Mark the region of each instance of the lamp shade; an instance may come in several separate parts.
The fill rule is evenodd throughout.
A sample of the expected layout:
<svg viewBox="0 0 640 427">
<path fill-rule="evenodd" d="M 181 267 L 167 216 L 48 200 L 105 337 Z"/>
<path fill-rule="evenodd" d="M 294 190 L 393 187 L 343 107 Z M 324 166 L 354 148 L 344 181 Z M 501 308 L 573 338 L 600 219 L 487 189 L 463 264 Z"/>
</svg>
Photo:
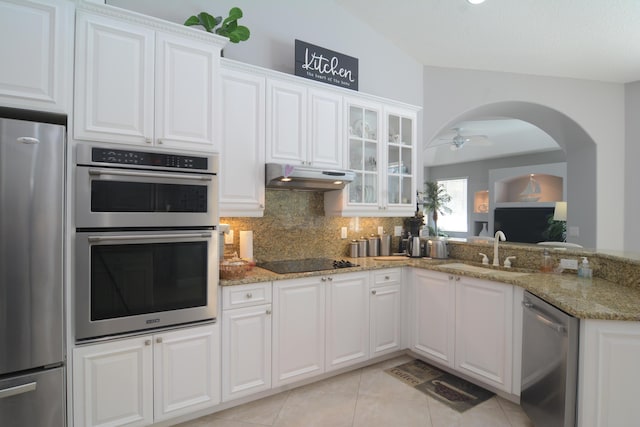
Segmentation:
<svg viewBox="0 0 640 427">
<path fill-rule="evenodd" d="M 552 218 L 556 221 L 566 221 L 567 219 L 567 202 L 561 201 L 557 201 L 559 202 L 555 202 L 554 217 Z"/>
</svg>

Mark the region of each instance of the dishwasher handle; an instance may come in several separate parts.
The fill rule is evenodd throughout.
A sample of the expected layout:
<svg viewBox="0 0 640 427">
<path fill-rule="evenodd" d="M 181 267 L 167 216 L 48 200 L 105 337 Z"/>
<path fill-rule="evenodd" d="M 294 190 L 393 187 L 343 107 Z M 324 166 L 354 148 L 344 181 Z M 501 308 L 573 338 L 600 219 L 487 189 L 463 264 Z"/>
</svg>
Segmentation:
<svg viewBox="0 0 640 427">
<path fill-rule="evenodd" d="M 566 330 L 565 326 L 547 318 L 544 313 L 538 310 L 533 303 L 527 300 L 522 300 L 522 306 L 526 309 L 530 310 L 536 317 L 541 323 L 557 332 L 559 334 L 566 335 Z"/>
</svg>

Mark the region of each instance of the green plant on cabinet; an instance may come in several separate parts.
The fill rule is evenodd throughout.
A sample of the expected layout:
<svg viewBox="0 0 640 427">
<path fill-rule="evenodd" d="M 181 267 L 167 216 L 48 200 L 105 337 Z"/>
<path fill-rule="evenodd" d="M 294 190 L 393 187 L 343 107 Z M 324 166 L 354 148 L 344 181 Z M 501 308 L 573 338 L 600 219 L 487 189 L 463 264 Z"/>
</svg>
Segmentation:
<svg viewBox="0 0 640 427">
<path fill-rule="evenodd" d="M 227 17 L 223 19 L 221 16 L 215 17 L 206 12 L 202 12 L 197 15 L 193 15 L 186 20 L 184 24 L 186 26 L 202 25 L 207 32 L 217 34 L 229 38 L 230 42 L 235 43 L 248 40 L 250 36 L 250 31 L 246 26 L 238 25 L 238 20 L 243 17 L 243 13 L 241 9 L 237 7 L 231 8 Z"/>
</svg>

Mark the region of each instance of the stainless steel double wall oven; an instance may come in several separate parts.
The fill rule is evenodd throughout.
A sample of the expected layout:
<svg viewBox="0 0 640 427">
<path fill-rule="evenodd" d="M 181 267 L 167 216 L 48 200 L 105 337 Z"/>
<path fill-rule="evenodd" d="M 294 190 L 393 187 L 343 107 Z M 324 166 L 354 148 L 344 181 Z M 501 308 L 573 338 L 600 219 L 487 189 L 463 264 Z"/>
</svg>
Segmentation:
<svg viewBox="0 0 640 427">
<path fill-rule="evenodd" d="M 108 146 L 82 145 L 77 147 L 75 174 L 75 222 L 76 226 L 75 289 L 75 339 L 84 340 L 169 326 L 211 320 L 216 317 L 216 298 L 218 282 L 218 256 L 217 155 L 195 155 L 156 150 L 132 150 Z"/>
</svg>

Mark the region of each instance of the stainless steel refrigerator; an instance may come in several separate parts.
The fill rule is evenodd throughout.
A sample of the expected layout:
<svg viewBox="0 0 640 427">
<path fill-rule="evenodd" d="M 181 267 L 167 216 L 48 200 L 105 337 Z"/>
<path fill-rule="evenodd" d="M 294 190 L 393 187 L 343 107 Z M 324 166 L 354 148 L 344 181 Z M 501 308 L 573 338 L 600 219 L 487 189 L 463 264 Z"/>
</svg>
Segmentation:
<svg viewBox="0 0 640 427">
<path fill-rule="evenodd" d="M 0 427 L 56 427 L 65 425 L 65 392 L 63 318 L 63 251 L 64 163 L 65 127 L 57 124 L 0 118 Z"/>
</svg>

